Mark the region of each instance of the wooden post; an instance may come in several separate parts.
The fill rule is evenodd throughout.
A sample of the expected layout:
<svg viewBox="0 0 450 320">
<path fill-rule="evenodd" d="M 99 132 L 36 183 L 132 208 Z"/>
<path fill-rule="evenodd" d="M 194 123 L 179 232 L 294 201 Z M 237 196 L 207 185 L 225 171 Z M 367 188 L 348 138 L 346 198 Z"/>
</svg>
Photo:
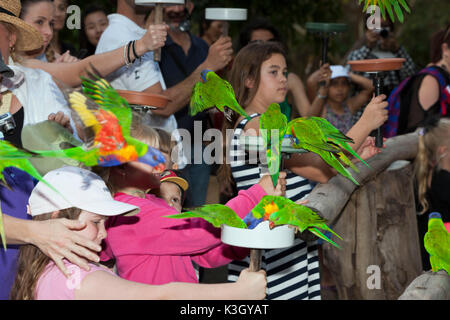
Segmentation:
<svg viewBox="0 0 450 320">
<path fill-rule="evenodd" d="M 344 238 L 344 242 L 337 240 L 343 246 L 342 251 L 327 244 L 323 244 L 324 264 L 329 270 L 337 286 L 339 299 L 397 299 L 409 283 L 420 274 L 422 270 L 419 243 L 417 225 L 413 189 L 413 173 L 411 164 L 405 165 L 385 171 L 396 160 L 414 159 L 417 153 L 418 136 L 415 132 L 410 134 L 388 139 L 382 152 L 368 161 L 370 168 L 361 163 L 356 164 L 361 173 L 352 173 L 361 186 L 359 188 L 347 179 L 341 176 L 334 177 L 326 184 L 319 184 L 307 198 L 309 202 L 305 205 L 319 211 L 320 215 L 327 219 L 333 230 Z"/>
<path fill-rule="evenodd" d="M 397 299 L 405 289 L 407 285 L 421 273 L 422 267 L 417 225 L 413 186 L 413 174 L 412 165 L 407 162 L 398 168 L 388 169 L 373 180 L 368 182 L 354 193 L 342 212 L 342 214 L 333 229 L 344 238 L 342 251 L 326 244 L 323 246 L 324 256 L 324 264 L 330 271 L 337 287 L 339 299 L 366 299 L 389 300 Z"/>
<path fill-rule="evenodd" d="M 261 262 L 262 250 L 260 249 L 251 249 L 250 252 L 250 258 L 249 269 L 251 272 L 255 272 L 260 270 L 261 268 Z"/>
<path fill-rule="evenodd" d="M 155 14 L 154 18 L 155 24 L 161 24 L 163 21 L 163 6 L 164 5 L 156 3 L 158 4 L 155 4 Z M 159 49 L 154 50 L 154 61 L 158 61 L 157 62 L 161 61 L 161 48 L 157 48 Z"/>
</svg>

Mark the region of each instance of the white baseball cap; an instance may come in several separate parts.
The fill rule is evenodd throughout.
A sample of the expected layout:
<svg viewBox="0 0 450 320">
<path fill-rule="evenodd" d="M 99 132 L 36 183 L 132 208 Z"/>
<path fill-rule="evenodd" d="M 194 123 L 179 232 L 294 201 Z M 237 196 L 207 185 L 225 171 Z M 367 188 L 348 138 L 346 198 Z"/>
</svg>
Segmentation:
<svg viewBox="0 0 450 320">
<path fill-rule="evenodd" d="M 34 216 L 74 207 L 104 216 L 114 216 L 124 214 L 136 213 L 140 210 L 138 207 L 114 200 L 105 183 L 98 175 L 88 170 L 71 166 L 66 166 L 49 172 L 42 177 L 45 181 L 58 191 L 53 190 L 47 185 L 41 181 L 34 188 L 29 199 L 29 210 L 31 215 Z"/>
<path fill-rule="evenodd" d="M 332 72 L 331 76 L 331 80 L 336 78 L 343 77 L 349 78 L 348 70 L 344 67 L 340 65 L 331 65 L 330 68 Z"/>
</svg>

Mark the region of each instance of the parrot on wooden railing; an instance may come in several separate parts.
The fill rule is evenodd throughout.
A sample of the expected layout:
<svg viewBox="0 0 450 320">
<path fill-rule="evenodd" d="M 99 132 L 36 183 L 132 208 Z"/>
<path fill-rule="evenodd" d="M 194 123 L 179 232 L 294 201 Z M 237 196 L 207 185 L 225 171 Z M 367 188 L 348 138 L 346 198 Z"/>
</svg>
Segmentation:
<svg viewBox="0 0 450 320">
<path fill-rule="evenodd" d="M 445 270 L 450 276 L 450 233 L 446 230 L 441 216 L 438 212 L 434 212 L 429 215 L 428 226 L 428 230 L 424 238 L 424 245 L 426 250 L 430 256 L 430 262 L 433 272 L 437 272 L 440 270 Z"/>
<path fill-rule="evenodd" d="M 215 107 L 222 112 L 223 112 L 228 121 L 232 121 L 231 113 L 225 109 L 230 109 L 247 118 L 247 120 L 252 120 L 236 100 L 234 90 L 229 82 L 219 77 L 217 74 L 210 70 L 205 69 L 201 73 L 202 81 L 198 82 L 194 85 L 193 91 L 190 100 L 190 115 L 193 116 L 202 111 Z"/>
</svg>

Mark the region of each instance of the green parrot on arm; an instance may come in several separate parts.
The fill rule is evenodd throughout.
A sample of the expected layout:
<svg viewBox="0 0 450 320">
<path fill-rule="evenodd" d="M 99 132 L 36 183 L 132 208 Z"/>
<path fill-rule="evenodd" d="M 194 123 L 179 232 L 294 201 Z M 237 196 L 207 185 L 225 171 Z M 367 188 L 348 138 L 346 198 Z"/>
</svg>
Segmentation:
<svg viewBox="0 0 450 320">
<path fill-rule="evenodd" d="M 311 209 L 305 206 L 296 203 L 286 198 L 278 196 L 264 196 L 258 204 L 251 212 L 254 218 L 258 219 L 269 220 L 271 228 L 278 225 L 289 225 L 298 227 L 301 232 L 307 230 L 322 239 L 339 248 L 341 247 L 338 245 L 323 234 L 317 229 L 319 228 L 330 232 L 342 240 L 343 239 L 326 225 L 326 220 L 321 217 Z"/>
<path fill-rule="evenodd" d="M 425 250 L 426 249 L 430 256 L 430 263 L 432 267 L 432 271 L 436 272 L 440 270 L 445 270 L 450 276 L 450 233 L 446 230 L 444 225 L 440 213 L 434 212 L 429 215 L 428 226 L 428 232 L 425 234 L 424 241 Z"/>
<path fill-rule="evenodd" d="M 338 171 L 342 175 L 350 180 L 357 185 L 359 184 L 342 164 L 338 159 L 339 159 L 344 163 L 350 165 L 351 162 L 344 154 L 342 149 L 339 144 L 329 140 L 324 132 L 323 123 L 310 118 L 298 118 L 288 122 L 288 129 L 287 133 L 292 135 L 299 142 L 293 144 L 293 148 L 301 148 L 317 154 L 329 165 Z M 330 129 L 325 128 L 325 132 L 330 132 Z M 356 168 L 352 163 L 352 167 Z"/>
<path fill-rule="evenodd" d="M 232 209 L 227 206 L 219 204 L 211 204 L 209 205 L 205 205 L 194 209 L 190 211 L 174 215 L 166 216 L 164 217 L 171 218 L 181 219 L 188 218 L 202 218 L 212 224 L 215 228 L 220 228 L 222 224 L 237 228 L 242 228 L 246 229 L 247 225 L 243 221 Z"/>
<path fill-rule="evenodd" d="M 348 152 L 353 156 L 358 159 L 368 167 L 370 168 L 370 166 L 350 147 L 348 143 L 354 143 L 353 139 L 347 136 L 341 132 L 329 122 L 325 119 L 320 117 L 309 117 L 314 121 L 315 121 L 324 134 L 328 138 L 328 142 L 337 145 L 342 148 Z M 350 160 L 345 157 L 340 156 L 340 159 L 358 173 L 359 171 Z"/>
<path fill-rule="evenodd" d="M 225 80 L 219 77 L 217 74 L 210 70 L 206 70 L 201 71 L 201 75 L 203 82 L 197 82 L 194 87 L 190 102 L 190 115 L 193 116 L 202 111 L 206 110 L 215 106 L 218 109 L 225 114 L 226 118 L 230 121 L 232 121 L 231 117 L 231 113 L 224 109 L 225 108 L 231 109 L 251 121 L 251 119 L 241 106 L 240 106 L 236 100 L 234 91 L 231 85 Z"/>
<path fill-rule="evenodd" d="M 271 175 L 274 188 L 277 184 L 281 162 L 281 147 L 283 139 L 287 130 L 287 124 L 288 124 L 286 116 L 282 113 L 279 104 L 273 103 L 268 108 L 261 116 L 259 122 L 260 130 L 264 143 L 266 151 L 268 168 Z"/>
</svg>

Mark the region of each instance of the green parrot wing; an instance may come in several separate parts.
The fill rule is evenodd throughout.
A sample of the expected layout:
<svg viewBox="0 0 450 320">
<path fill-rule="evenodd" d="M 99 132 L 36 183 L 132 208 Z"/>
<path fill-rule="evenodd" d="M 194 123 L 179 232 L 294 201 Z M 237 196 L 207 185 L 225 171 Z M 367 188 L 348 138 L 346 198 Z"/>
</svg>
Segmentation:
<svg viewBox="0 0 450 320">
<path fill-rule="evenodd" d="M 298 139 L 299 143 L 295 147 L 304 149 L 310 151 L 315 152 L 312 150 L 317 149 L 330 152 L 339 152 L 339 149 L 332 145 L 328 144 L 325 136 L 316 123 L 307 119 L 303 118 L 298 118 L 293 120 L 288 123 L 289 130 L 294 137 Z"/>
<path fill-rule="evenodd" d="M 371 167 L 350 147 L 348 143 L 354 143 L 353 139 L 352 139 L 341 132 L 335 127 L 325 119 L 320 117 L 311 117 L 310 119 L 317 123 L 319 127 L 327 138 L 332 142 L 344 149 L 348 152 L 353 156 L 358 159 L 368 167 Z M 344 161 L 344 163 L 350 166 L 354 169 L 351 165 Z"/>
<path fill-rule="evenodd" d="M 190 218 L 201 218 L 211 223 L 214 227 L 219 228 L 224 224 L 233 227 L 238 228 L 242 228 L 246 229 L 248 227 L 243 220 L 230 208 L 224 205 L 218 204 L 214 204 L 210 205 L 205 205 L 187 212 L 182 213 L 174 215 L 166 216 L 164 217 L 171 218 L 181 219 Z"/>
<path fill-rule="evenodd" d="M 206 110 L 215 106 L 211 93 L 215 91 L 209 87 L 213 84 L 207 83 L 197 82 L 194 86 L 192 94 L 190 100 L 190 115 L 193 116 L 200 112 Z M 221 111 L 219 107 L 220 112 L 224 110 L 222 109 Z"/>
<path fill-rule="evenodd" d="M 122 129 L 123 136 L 130 136 L 130 131 L 132 119 L 132 113 L 126 100 L 118 94 L 118 92 L 105 80 L 97 76 L 91 75 L 98 80 L 94 80 L 82 77 L 82 82 L 83 92 L 87 97 L 91 99 L 99 106 L 104 109 L 112 112 L 116 117 Z"/>
<path fill-rule="evenodd" d="M 209 71 L 206 76 L 207 81 L 205 82 L 206 90 L 209 92 L 214 105 L 221 111 L 223 112 L 225 107 L 226 107 L 245 117 L 250 122 L 251 118 L 239 104 L 236 99 L 235 95 L 234 90 L 229 82 L 221 78 L 214 72 Z"/>
<path fill-rule="evenodd" d="M 276 225 L 282 225 L 286 224 L 298 227 L 301 232 L 308 230 L 317 236 L 337 247 L 340 248 L 339 246 L 320 232 L 317 228 L 320 228 L 330 232 L 335 235 L 342 240 L 342 238 L 338 235 L 325 224 L 326 220 L 318 215 L 315 211 L 305 206 L 294 203 L 285 207 L 281 210 L 273 213 L 270 217 L 270 221 L 271 221 Z"/>
</svg>

